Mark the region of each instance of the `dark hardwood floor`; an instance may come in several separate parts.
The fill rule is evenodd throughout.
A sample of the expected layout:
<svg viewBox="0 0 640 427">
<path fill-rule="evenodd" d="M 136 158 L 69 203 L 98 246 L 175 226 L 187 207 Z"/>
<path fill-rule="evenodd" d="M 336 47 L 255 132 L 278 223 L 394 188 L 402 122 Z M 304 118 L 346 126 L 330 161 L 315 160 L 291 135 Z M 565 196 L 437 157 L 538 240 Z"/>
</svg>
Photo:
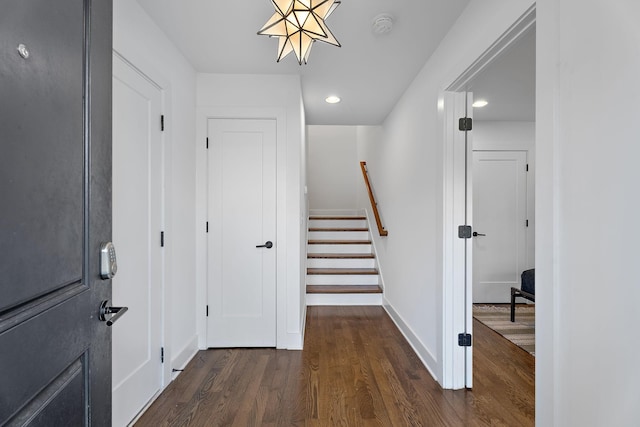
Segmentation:
<svg viewBox="0 0 640 427">
<path fill-rule="evenodd" d="M 474 390 L 444 391 L 427 371 L 382 307 L 309 307 L 304 351 L 292 351 L 269 349 L 225 349 L 201 351 L 193 359 L 182 374 L 169 386 L 137 422 L 135 426 L 390 426 L 534 426 L 534 357 L 474 320 Z"/>
</svg>

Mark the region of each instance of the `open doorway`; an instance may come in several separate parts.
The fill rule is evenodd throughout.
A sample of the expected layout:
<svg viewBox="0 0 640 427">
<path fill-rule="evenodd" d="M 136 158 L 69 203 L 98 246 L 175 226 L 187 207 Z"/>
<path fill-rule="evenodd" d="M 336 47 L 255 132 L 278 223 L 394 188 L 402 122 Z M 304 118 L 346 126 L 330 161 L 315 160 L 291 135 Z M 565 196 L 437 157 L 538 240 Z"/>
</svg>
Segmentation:
<svg viewBox="0 0 640 427">
<path fill-rule="evenodd" d="M 477 234 L 488 234 L 474 227 L 473 180 L 473 162 L 474 150 L 482 147 L 474 146 L 477 130 L 484 127 L 489 140 L 497 141 L 499 136 L 508 135 L 507 129 L 515 128 L 514 123 L 522 120 L 499 118 L 483 120 L 479 108 L 472 108 L 473 100 L 483 96 L 481 84 L 484 76 L 495 76 L 496 72 L 491 69 L 504 61 L 509 62 L 509 55 L 518 51 L 519 44 L 530 37 L 533 42 L 533 52 L 528 56 L 535 61 L 535 6 L 533 6 L 518 20 L 465 71 L 447 87 L 443 94 L 442 113 L 445 170 L 444 210 L 445 214 L 444 265 L 444 302 L 443 321 L 445 332 L 443 346 L 445 354 L 449 354 L 451 359 L 446 383 L 454 389 L 473 386 L 473 321 L 474 239 L 485 238 Z M 523 227 L 530 229 L 520 233 L 525 242 L 533 243 L 533 206 L 531 203 L 531 217 L 524 219 Z M 507 87 L 507 76 L 516 82 L 523 77 L 519 72 L 498 76 L 496 85 Z M 510 138 L 501 138 L 502 148 L 495 142 L 488 151 L 516 151 L 507 142 Z M 533 146 L 525 157 L 524 166 L 531 159 L 530 170 L 533 166 Z M 507 302 L 510 297 L 509 285 L 516 283 L 512 273 L 511 281 L 500 285 L 507 288 Z M 507 103 L 502 111 L 515 112 L 515 105 Z M 531 86 L 529 102 L 535 102 L 535 86 Z M 531 66 L 531 80 L 535 84 L 535 66 Z M 520 265 L 526 265 L 528 258 L 519 256 Z M 532 137 L 533 144 L 533 120 L 529 120 Z M 525 188 L 524 192 L 533 195 L 533 189 Z M 534 183 L 534 172 L 529 180 Z M 508 96 L 511 90 L 503 90 Z M 485 111 L 491 111 L 488 103 Z M 491 144 L 485 141 L 485 149 Z M 527 250 L 533 257 L 533 249 Z M 512 178 L 502 179 L 509 183 Z M 500 122 L 515 122 L 506 125 Z M 528 218 L 530 227 L 525 227 Z M 474 119 L 471 125 L 469 118 Z M 493 104 L 501 104 L 498 100 Z M 534 111 L 533 103 L 530 108 Z"/>
<path fill-rule="evenodd" d="M 518 298 L 512 322 L 510 305 L 512 288 L 521 289 L 521 274 L 535 268 L 535 229 L 535 26 L 533 26 L 468 83 L 467 90 L 473 94 L 474 105 L 473 112 L 474 121 L 471 154 L 471 192 L 473 236 L 471 241 L 473 254 L 472 285 L 473 317 L 527 352 L 535 355 L 535 307 L 529 300 Z"/>
</svg>

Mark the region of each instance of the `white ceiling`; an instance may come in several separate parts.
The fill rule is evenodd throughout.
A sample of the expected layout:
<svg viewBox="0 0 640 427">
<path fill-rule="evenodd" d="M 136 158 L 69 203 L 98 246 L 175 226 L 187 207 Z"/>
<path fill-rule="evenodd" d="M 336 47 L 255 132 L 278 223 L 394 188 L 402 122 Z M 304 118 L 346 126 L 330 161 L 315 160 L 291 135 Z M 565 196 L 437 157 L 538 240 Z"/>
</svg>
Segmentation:
<svg viewBox="0 0 640 427">
<path fill-rule="evenodd" d="M 470 83 L 467 89 L 473 93 L 473 100 L 484 99 L 490 104 L 482 108 L 475 108 L 473 114 L 475 120 L 530 121 L 535 121 L 535 29 L 532 29 L 505 52 L 491 63 L 477 76 Z"/>
<path fill-rule="evenodd" d="M 315 43 L 307 65 L 299 66 L 293 53 L 276 64 L 277 39 L 256 35 L 258 31 L 275 12 L 271 0 L 136 0 L 177 46 L 198 72 L 214 73 L 269 74 L 300 74 L 307 121 L 311 125 L 377 125 L 383 121 L 470 0 L 345 0 L 325 22 L 343 47 L 339 48 L 323 43 Z M 375 36 L 371 30 L 372 20 L 381 13 L 389 13 L 395 17 L 394 28 L 390 34 Z M 329 105 L 323 101 L 329 94 L 336 94 L 342 98 L 341 104 Z"/>
</svg>

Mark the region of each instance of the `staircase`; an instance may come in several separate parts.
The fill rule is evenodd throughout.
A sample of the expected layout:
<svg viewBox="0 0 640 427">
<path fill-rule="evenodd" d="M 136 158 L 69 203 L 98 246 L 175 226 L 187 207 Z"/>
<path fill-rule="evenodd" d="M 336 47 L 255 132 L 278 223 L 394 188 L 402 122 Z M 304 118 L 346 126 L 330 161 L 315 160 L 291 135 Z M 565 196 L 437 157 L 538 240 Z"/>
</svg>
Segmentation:
<svg viewBox="0 0 640 427">
<path fill-rule="evenodd" d="M 316 216 L 309 217 L 307 268 L 307 305 L 382 305 L 382 290 L 380 286 L 380 280 L 366 217 L 362 216 Z"/>
</svg>

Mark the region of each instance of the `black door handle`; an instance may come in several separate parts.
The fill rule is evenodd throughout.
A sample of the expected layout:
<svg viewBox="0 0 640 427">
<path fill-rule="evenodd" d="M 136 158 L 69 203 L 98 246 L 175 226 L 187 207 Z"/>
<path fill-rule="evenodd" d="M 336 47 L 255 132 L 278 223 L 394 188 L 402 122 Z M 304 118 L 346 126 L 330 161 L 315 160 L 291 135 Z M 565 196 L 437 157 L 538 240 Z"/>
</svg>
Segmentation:
<svg viewBox="0 0 640 427">
<path fill-rule="evenodd" d="M 256 248 L 265 248 L 269 249 L 273 247 L 273 243 L 271 241 L 267 241 L 265 244 L 261 245 L 257 245 Z"/>
<path fill-rule="evenodd" d="M 482 234 L 477 232 L 473 232 L 472 234 L 474 237 L 481 236 L 486 236 L 486 234 Z"/>
<path fill-rule="evenodd" d="M 101 304 L 99 314 L 99 320 L 107 322 L 107 326 L 111 326 L 123 315 L 128 311 L 128 307 L 115 307 L 109 306 L 110 301 L 104 300 Z M 107 318 L 107 314 L 114 314 L 108 320 Z"/>
</svg>

